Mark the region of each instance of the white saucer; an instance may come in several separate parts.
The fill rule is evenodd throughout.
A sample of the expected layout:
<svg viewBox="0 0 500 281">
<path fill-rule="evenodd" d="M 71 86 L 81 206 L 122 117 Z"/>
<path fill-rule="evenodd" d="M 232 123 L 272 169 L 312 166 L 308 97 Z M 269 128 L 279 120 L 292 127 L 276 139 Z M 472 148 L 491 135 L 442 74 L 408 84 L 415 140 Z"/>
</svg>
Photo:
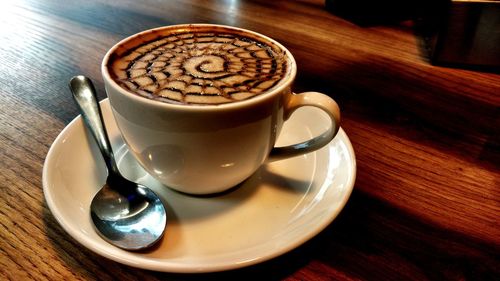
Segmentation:
<svg viewBox="0 0 500 281">
<path fill-rule="evenodd" d="M 137 163 L 128 152 L 115 125 L 108 101 L 104 100 L 101 105 L 107 128 L 121 171 L 127 178 L 143 183 L 158 193 L 167 206 L 168 218 L 167 231 L 159 246 L 148 252 L 128 252 L 115 247 L 102 240 L 93 228 L 89 213 L 89 206 L 93 196 L 106 180 L 105 166 L 94 142 L 86 133 L 80 116 L 74 119 L 60 134 L 51 146 L 44 164 L 43 177 L 43 189 L 48 206 L 59 223 L 79 243 L 100 255 L 130 266 L 157 271 L 174 272 L 212 272 L 238 268 L 262 262 L 294 249 L 317 234 L 331 223 L 347 202 L 355 183 L 356 167 L 354 152 L 348 137 L 342 129 L 330 144 L 317 152 L 268 164 L 242 184 L 229 192 L 214 197 L 194 197 L 173 191 L 163 186 L 149 176 Z M 279 140 L 278 145 L 292 144 L 323 132 L 328 125 L 328 119 L 321 111 L 302 107 L 286 122 Z"/>
</svg>

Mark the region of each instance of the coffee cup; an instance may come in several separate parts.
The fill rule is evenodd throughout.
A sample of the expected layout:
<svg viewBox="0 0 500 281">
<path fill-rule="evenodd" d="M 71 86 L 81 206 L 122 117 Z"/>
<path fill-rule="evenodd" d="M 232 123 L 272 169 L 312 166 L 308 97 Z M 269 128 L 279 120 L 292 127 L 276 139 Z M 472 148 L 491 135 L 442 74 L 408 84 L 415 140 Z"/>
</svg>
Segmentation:
<svg viewBox="0 0 500 281">
<path fill-rule="evenodd" d="M 315 92 L 292 93 L 292 85 L 298 68 L 292 55 L 284 46 L 267 36 L 240 28 L 209 24 L 186 24 L 162 27 L 145 31 L 124 39 L 111 48 L 104 57 L 101 68 L 112 111 L 121 134 L 130 152 L 147 172 L 167 187 L 189 194 L 209 194 L 221 192 L 236 186 L 250 176 L 262 165 L 267 162 L 280 160 L 308 153 L 323 147 L 333 139 L 339 129 L 340 113 L 337 103 L 327 95 Z M 312 106 L 327 113 L 331 120 L 330 128 L 320 135 L 303 142 L 283 147 L 274 147 L 284 123 L 296 109 L 304 106 Z"/>
</svg>

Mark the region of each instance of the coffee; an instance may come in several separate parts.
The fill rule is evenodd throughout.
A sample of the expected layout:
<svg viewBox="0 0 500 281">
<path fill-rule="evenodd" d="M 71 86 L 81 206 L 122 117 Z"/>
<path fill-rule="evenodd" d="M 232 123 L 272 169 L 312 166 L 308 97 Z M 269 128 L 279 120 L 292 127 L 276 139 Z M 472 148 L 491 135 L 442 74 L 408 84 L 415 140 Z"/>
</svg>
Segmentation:
<svg viewBox="0 0 500 281">
<path fill-rule="evenodd" d="M 262 38 L 247 33 L 241 34 L 229 29 L 212 30 L 194 29 L 183 29 L 179 30 L 153 31 L 142 36 L 133 37 L 117 48 L 108 61 L 107 66 L 112 77 L 120 86 L 138 95 L 151 99 L 169 103 L 186 104 L 221 104 L 244 100 L 251 98 L 274 88 L 287 75 L 288 59 L 283 50 Z"/>
<path fill-rule="evenodd" d="M 275 161 L 301 155 L 319 149 L 330 142 L 339 130 L 340 112 L 337 103 L 327 95 L 316 92 L 294 93 L 292 87 L 297 71 L 294 57 L 285 47 L 272 39 L 252 31 L 234 27 L 209 24 L 184 24 L 147 30 L 120 41 L 107 52 L 101 65 L 104 83 L 116 123 L 130 152 L 146 171 L 165 186 L 190 194 L 207 194 L 221 192 L 237 185 L 249 177 L 267 161 Z M 299 143 L 281 147 L 274 146 L 284 124 L 295 110 L 304 106 L 311 106 L 325 112 L 332 121 L 322 134 Z"/>
</svg>

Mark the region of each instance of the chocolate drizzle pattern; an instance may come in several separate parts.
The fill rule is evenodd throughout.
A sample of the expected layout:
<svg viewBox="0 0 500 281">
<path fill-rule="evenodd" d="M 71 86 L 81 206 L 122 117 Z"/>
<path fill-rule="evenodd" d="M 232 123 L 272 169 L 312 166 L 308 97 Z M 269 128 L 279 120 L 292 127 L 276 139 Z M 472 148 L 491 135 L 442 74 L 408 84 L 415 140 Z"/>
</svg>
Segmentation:
<svg viewBox="0 0 500 281">
<path fill-rule="evenodd" d="M 123 87 L 135 93 L 145 97 L 170 103 L 193 104 L 219 104 L 248 99 L 272 88 L 285 76 L 287 68 L 286 55 L 278 52 L 269 46 L 256 40 L 228 33 L 190 32 L 160 37 L 151 41 L 142 43 L 111 62 L 116 81 Z"/>
</svg>

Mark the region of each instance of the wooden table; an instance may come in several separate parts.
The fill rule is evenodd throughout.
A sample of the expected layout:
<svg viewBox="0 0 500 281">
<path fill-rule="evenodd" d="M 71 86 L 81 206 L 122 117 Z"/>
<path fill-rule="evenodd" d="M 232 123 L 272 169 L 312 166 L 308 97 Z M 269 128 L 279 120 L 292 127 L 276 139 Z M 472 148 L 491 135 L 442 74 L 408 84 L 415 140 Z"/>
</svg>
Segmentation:
<svg viewBox="0 0 500 281">
<path fill-rule="evenodd" d="M 236 0 L 202 1 L 13 0 L 0 3 L 0 279 L 15 280 L 113 280 L 198 280 L 280 279 L 293 280 L 491 280 L 500 278 L 500 74 L 433 66 L 429 64 L 410 23 L 361 27 L 326 11 L 323 1 L 240 1 Z M 144 29 L 166 25 L 193 22 L 206 22 L 238 26 L 266 34 L 286 45 L 296 58 L 299 70 L 295 90 L 314 90 L 328 93 L 340 103 L 343 114 L 342 126 L 352 141 L 356 153 L 358 168 L 356 184 L 348 204 L 337 219 L 315 238 L 291 252 L 262 264 L 228 272 L 199 275 L 183 275 L 153 272 L 129 267 L 106 259 L 81 246 L 64 231 L 49 211 L 42 190 L 42 169 L 48 149 L 58 134 L 78 113 L 67 88 L 68 79 L 75 74 L 87 74 L 102 89 L 100 62 L 107 49 L 120 39 Z M 100 89 L 99 97 L 104 99 L 105 93 Z"/>
</svg>

